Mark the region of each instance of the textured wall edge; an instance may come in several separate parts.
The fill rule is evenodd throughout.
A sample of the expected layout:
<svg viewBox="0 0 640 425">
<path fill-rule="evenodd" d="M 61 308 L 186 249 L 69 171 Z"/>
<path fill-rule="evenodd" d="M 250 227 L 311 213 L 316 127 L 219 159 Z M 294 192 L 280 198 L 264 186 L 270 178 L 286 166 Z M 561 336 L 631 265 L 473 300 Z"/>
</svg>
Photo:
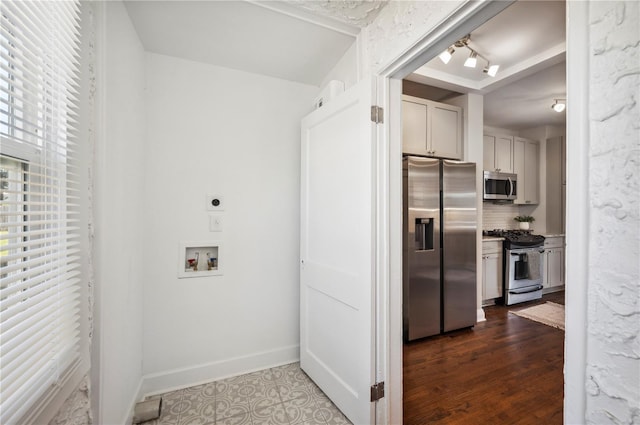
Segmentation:
<svg viewBox="0 0 640 425">
<path fill-rule="evenodd" d="M 82 15 L 84 20 L 81 25 L 81 30 L 86 38 L 86 51 L 81 53 L 87 64 L 88 74 L 82 84 L 87 84 L 86 91 L 88 98 L 89 111 L 81 117 L 88 120 L 88 131 L 86 143 L 88 143 L 91 157 L 87 159 L 86 163 L 88 179 L 86 190 L 88 208 L 86 221 L 88 241 L 88 274 L 87 279 L 86 306 L 88 326 L 88 342 L 90 346 L 93 337 L 94 295 L 94 274 L 92 260 L 93 256 L 94 238 L 93 202 L 93 172 L 92 163 L 93 147 L 95 143 L 96 116 L 95 112 L 97 84 L 96 79 L 96 26 L 94 10 L 93 2 L 82 2 L 82 7 L 86 9 Z M 94 423 L 90 403 L 90 396 L 91 388 L 89 376 L 85 375 L 77 387 L 65 401 L 56 415 L 49 423 L 49 425 L 88 425 Z"/>
<path fill-rule="evenodd" d="M 590 2 L 589 9 L 590 61 L 589 65 L 590 77 L 589 124 L 591 137 L 589 141 L 590 173 L 590 224 L 587 357 L 586 382 L 586 423 L 591 424 L 623 424 L 640 423 L 640 261 L 640 155 L 640 128 L 638 124 L 640 92 L 640 8 L 636 1 Z"/>
</svg>

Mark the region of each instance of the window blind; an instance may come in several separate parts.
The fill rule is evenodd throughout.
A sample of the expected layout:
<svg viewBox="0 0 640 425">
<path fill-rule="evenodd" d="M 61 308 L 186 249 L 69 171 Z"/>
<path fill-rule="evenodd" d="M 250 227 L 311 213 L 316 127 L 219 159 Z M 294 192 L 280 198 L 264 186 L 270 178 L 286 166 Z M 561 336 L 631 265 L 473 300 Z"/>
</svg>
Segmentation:
<svg viewBox="0 0 640 425">
<path fill-rule="evenodd" d="M 71 163 L 74 159 L 74 144 L 76 96 L 78 88 L 79 1 L 1 1 L 0 6 L 0 308 L 0 424 L 26 423 L 28 417 L 47 403 L 78 365 L 80 357 L 80 294 L 78 236 L 77 176 Z"/>
</svg>

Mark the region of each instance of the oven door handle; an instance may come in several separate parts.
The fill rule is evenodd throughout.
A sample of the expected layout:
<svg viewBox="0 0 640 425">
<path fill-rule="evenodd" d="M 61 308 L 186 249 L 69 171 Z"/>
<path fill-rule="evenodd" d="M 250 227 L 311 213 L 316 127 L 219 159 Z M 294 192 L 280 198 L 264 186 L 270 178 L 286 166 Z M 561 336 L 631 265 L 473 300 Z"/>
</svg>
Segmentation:
<svg viewBox="0 0 640 425">
<path fill-rule="evenodd" d="M 508 197 L 511 198 L 513 197 L 513 183 L 511 178 L 508 178 L 509 186 L 510 188 Z"/>
<path fill-rule="evenodd" d="M 510 290 L 509 293 L 518 295 L 519 294 L 524 294 L 538 291 L 539 290 L 543 289 L 543 286 L 541 285 L 537 285 L 535 288 L 526 290 L 527 291 L 520 291 Z"/>
</svg>

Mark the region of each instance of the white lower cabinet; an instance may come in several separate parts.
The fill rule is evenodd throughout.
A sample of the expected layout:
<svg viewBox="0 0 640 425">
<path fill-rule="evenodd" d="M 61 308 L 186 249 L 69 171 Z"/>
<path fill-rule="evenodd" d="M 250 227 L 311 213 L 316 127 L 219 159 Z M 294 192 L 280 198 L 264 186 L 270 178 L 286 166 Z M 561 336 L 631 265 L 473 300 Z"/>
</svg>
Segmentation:
<svg viewBox="0 0 640 425">
<path fill-rule="evenodd" d="M 483 301 L 491 300 L 502 297 L 502 277 L 503 273 L 502 264 L 502 241 L 488 241 L 483 242 L 482 265 L 483 289 Z"/>
<path fill-rule="evenodd" d="M 552 292 L 555 290 L 560 290 L 565 285 L 564 278 L 564 237 L 547 237 L 545 240 L 544 249 L 543 286 L 546 292 Z"/>
<path fill-rule="evenodd" d="M 554 248 L 552 249 L 545 249 L 545 258 L 544 277 L 543 284 L 544 288 L 550 288 L 562 286 L 564 285 L 564 248 Z"/>
</svg>

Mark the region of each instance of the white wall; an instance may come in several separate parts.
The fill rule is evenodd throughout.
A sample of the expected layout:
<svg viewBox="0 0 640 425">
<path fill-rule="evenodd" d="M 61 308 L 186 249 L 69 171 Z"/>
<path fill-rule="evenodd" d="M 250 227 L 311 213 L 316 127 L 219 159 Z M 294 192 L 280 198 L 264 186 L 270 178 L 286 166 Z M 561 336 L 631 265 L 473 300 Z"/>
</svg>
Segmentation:
<svg viewBox="0 0 640 425">
<path fill-rule="evenodd" d="M 299 298 L 300 120 L 310 109 L 319 88 L 149 53 L 146 57 L 148 146 L 144 158 L 146 177 L 140 225 L 145 235 L 141 253 L 144 260 L 144 393 L 164 390 L 297 360 L 299 355 Z M 179 242 L 184 241 L 204 241 L 223 240 L 224 250 L 218 261 L 225 275 L 177 279 Z M 224 196 L 223 232 L 209 232 L 209 214 L 205 208 L 205 194 L 218 194 Z"/>
<path fill-rule="evenodd" d="M 122 2 L 105 2 L 100 4 L 98 19 L 98 107 L 100 112 L 98 136 L 95 151 L 94 177 L 95 245 L 94 259 L 96 303 L 92 361 L 92 405 L 100 410 L 94 413 L 94 422 L 101 424 L 122 424 L 126 422 L 141 381 L 142 373 L 142 320 L 144 256 L 144 247 L 141 243 L 142 205 L 144 186 L 144 159 L 147 154 L 145 142 L 144 67 L 144 52 Z"/>
<path fill-rule="evenodd" d="M 588 97 L 590 133 L 588 139 L 578 141 L 589 145 L 589 190 L 590 210 L 587 341 L 586 400 L 586 420 L 591 424 L 637 423 L 640 419 L 640 152 L 640 130 L 638 126 L 640 82 L 638 67 L 640 59 L 640 5 L 637 1 L 589 2 L 589 90 Z"/>
<path fill-rule="evenodd" d="M 323 88 L 332 80 L 338 80 L 344 82 L 345 91 L 352 86 L 358 81 L 357 64 L 357 54 L 358 42 L 354 40 L 354 42 L 323 80 L 319 87 Z"/>
<path fill-rule="evenodd" d="M 557 219 L 550 218 L 548 213 L 550 207 L 547 195 L 547 177 L 549 174 L 547 167 L 547 144 L 550 138 L 565 137 L 565 128 L 558 126 L 541 126 L 533 128 L 519 131 L 519 136 L 538 141 L 540 146 L 539 155 L 539 204 L 530 206 L 524 205 L 520 208 L 521 215 L 531 215 L 536 218 L 535 225 L 536 231 L 540 233 L 548 233 L 546 232 L 558 233 L 562 232 L 561 226 L 556 226 Z M 562 206 L 560 202 L 557 205 L 556 217 L 561 214 Z M 561 174 L 560 169 L 550 174 Z M 560 166 L 559 162 L 552 165 Z"/>
</svg>

